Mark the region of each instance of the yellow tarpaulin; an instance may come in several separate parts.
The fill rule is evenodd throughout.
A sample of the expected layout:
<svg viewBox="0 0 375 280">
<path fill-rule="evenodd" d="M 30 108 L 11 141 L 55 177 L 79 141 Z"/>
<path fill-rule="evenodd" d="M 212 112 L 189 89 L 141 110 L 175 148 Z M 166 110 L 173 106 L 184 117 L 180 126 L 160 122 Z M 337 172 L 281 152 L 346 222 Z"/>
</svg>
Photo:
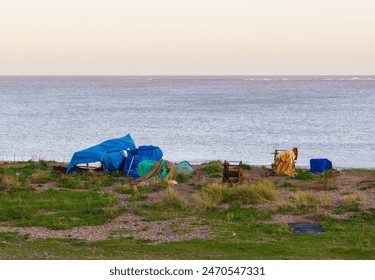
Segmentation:
<svg viewBox="0 0 375 280">
<path fill-rule="evenodd" d="M 296 151 L 290 150 L 279 153 L 275 156 L 274 167 L 274 171 L 279 175 L 283 175 L 294 176 L 295 174 L 295 160 L 297 156 L 295 152 Z"/>
</svg>

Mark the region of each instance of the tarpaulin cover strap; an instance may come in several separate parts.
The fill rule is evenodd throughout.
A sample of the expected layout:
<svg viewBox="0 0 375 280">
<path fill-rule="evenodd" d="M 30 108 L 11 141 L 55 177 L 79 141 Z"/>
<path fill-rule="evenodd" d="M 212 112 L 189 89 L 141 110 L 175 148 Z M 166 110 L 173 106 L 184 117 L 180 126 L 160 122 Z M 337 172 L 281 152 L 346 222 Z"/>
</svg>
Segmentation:
<svg viewBox="0 0 375 280">
<path fill-rule="evenodd" d="M 317 159 L 310 159 L 310 172 L 313 173 L 321 173 L 328 170 L 332 168 L 332 162 L 329 160 L 325 158 L 321 158 Z"/>
<path fill-rule="evenodd" d="M 101 143 L 95 146 L 76 152 L 73 156 L 69 164 L 67 169 L 67 173 L 74 172 L 72 171 L 80 172 L 80 169 L 75 165 L 80 164 L 95 162 L 99 161 L 102 162 L 102 169 L 106 172 L 111 173 L 119 169 L 124 160 L 124 158 L 122 154 L 125 149 L 131 152 L 136 150 L 136 146 L 129 133 L 126 136 L 119 138 L 108 140 Z"/>
</svg>

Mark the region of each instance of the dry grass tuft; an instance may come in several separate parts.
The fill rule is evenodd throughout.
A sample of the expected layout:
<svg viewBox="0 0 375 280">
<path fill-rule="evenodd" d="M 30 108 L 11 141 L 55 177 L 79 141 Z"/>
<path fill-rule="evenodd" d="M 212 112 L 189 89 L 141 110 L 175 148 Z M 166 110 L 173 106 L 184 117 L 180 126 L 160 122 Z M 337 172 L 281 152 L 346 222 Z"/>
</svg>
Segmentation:
<svg viewBox="0 0 375 280">
<path fill-rule="evenodd" d="M 176 190 L 171 187 L 168 187 L 164 196 L 161 197 L 157 202 L 157 204 L 161 207 L 165 208 L 184 209 L 188 208 L 188 202 L 180 196 Z"/>
<path fill-rule="evenodd" d="M 48 174 L 44 170 L 40 170 L 32 174 L 30 178 L 30 182 L 33 184 L 41 184 L 46 182 L 48 178 Z"/>
<path fill-rule="evenodd" d="M 359 204 L 362 200 L 358 195 L 353 194 L 349 194 L 344 196 L 341 203 L 343 204 L 341 205 L 347 206 Z"/>
<path fill-rule="evenodd" d="M 204 211 L 216 207 L 225 201 L 230 202 L 236 202 L 242 205 L 262 203 L 273 200 L 276 198 L 277 193 L 273 183 L 270 181 L 264 180 L 251 183 L 247 182 L 241 185 L 231 188 L 226 185 L 215 183 L 204 186 L 202 189 L 195 194 L 195 201 L 196 207 L 200 210 Z"/>
<path fill-rule="evenodd" d="M 214 183 L 205 186 L 195 194 L 194 199 L 195 197 L 195 202 L 196 206 L 198 209 L 203 211 L 208 210 L 217 206 L 222 203 L 225 199 L 226 198 L 228 189 L 226 185 L 223 185 L 218 183 Z"/>
<path fill-rule="evenodd" d="M 229 199 L 239 202 L 241 205 L 256 204 L 263 203 L 269 201 L 275 200 L 277 193 L 276 189 L 273 182 L 266 180 L 263 180 L 250 183 L 245 183 L 236 187 L 229 189 Z"/>
<path fill-rule="evenodd" d="M 0 190 L 7 190 L 13 188 L 18 188 L 20 187 L 20 183 L 17 177 L 9 175 L 4 175 L 0 174 Z"/>
<path fill-rule="evenodd" d="M 294 212 L 292 213 L 296 214 L 303 214 L 307 213 L 316 212 L 317 207 L 319 206 L 321 202 L 319 198 L 313 192 L 309 191 L 299 191 L 294 194 L 290 196 L 289 196 L 288 200 L 281 201 L 277 203 L 276 207 L 278 210 Z M 327 201 L 323 202 L 327 204 Z"/>
</svg>

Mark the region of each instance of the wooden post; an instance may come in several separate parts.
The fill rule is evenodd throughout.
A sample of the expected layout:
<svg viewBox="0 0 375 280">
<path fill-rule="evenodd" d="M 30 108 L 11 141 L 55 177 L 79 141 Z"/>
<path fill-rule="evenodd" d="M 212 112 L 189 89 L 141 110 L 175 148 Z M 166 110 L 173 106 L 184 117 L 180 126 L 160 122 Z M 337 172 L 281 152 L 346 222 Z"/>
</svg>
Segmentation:
<svg viewBox="0 0 375 280">
<path fill-rule="evenodd" d="M 241 184 L 243 183 L 243 164 L 241 160 L 239 164 L 238 179 L 238 183 Z"/>
</svg>

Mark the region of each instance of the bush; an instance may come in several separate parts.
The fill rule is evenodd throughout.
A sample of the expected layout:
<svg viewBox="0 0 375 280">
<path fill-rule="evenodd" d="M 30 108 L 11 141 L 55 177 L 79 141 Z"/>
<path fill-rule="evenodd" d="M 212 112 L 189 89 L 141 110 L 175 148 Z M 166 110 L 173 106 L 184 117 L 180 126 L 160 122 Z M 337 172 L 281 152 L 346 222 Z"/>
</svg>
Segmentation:
<svg viewBox="0 0 375 280">
<path fill-rule="evenodd" d="M 298 170 L 297 173 L 294 178 L 298 180 L 313 180 L 313 176 L 309 171 L 305 170 Z"/>
<path fill-rule="evenodd" d="M 222 178 L 222 174 L 218 173 L 213 173 L 209 175 L 209 178 Z"/>
<path fill-rule="evenodd" d="M 210 175 L 216 173 L 221 173 L 223 169 L 221 161 L 210 161 L 212 162 L 208 162 L 203 168 L 204 172 L 205 170 L 209 176 Z"/>
<path fill-rule="evenodd" d="M 329 185 L 330 181 L 335 177 L 335 173 L 334 173 L 333 169 L 331 169 L 329 170 L 324 172 L 319 175 L 318 179 L 319 183 L 321 183 L 325 190 L 328 190 L 330 188 Z"/>
<path fill-rule="evenodd" d="M 182 173 L 178 173 L 176 174 L 176 178 L 175 180 L 179 183 L 187 183 L 192 177 L 193 176 L 186 175 Z"/>
<path fill-rule="evenodd" d="M 248 164 L 243 164 L 243 170 L 252 170 L 252 167 Z"/>
</svg>

